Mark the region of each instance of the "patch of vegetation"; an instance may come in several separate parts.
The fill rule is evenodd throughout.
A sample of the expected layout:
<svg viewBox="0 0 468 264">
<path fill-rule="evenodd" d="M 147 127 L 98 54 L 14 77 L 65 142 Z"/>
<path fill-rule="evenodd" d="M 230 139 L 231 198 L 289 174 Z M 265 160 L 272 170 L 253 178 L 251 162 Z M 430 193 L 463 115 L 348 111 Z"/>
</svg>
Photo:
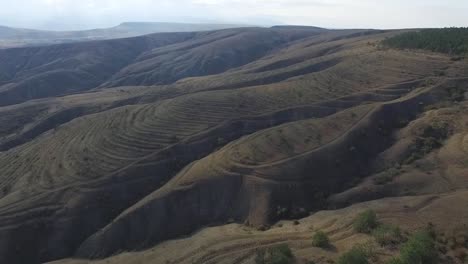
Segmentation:
<svg viewBox="0 0 468 264">
<path fill-rule="evenodd" d="M 434 150 L 441 147 L 443 145 L 443 141 L 449 136 L 450 132 L 450 125 L 445 122 L 435 122 L 424 128 L 424 129 L 419 137 L 415 140 L 410 150 L 410 154 L 405 163 L 409 164 L 413 162 L 422 158 Z"/>
<path fill-rule="evenodd" d="M 429 230 L 423 230 L 425 231 L 420 231 L 412 235 L 406 243 L 402 247 L 400 251 L 400 257 L 394 258 L 387 263 L 389 264 L 413 264 L 417 263 L 426 264 L 432 264 L 437 263 L 437 255 L 436 251 L 434 238 Z"/>
<path fill-rule="evenodd" d="M 383 45 L 388 47 L 402 49 L 419 49 L 426 50 L 454 55 L 464 55 L 468 54 L 468 28 L 444 28 L 442 29 L 426 29 L 416 32 L 407 32 L 387 39 L 382 42 Z"/>
<path fill-rule="evenodd" d="M 375 184 L 379 185 L 383 185 L 393 181 L 394 178 L 400 174 L 401 174 L 401 170 L 399 168 L 393 167 L 391 168 L 378 174 L 373 180 Z"/>
<path fill-rule="evenodd" d="M 336 263 L 339 264 L 365 264 L 372 263 L 368 260 L 374 256 L 374 254 L 373 249 L 366 245 L 359 245 L 355 246 L 350 250 L 346 252 L 340 256 Z"/>
<path fill-rule="evenodd" d="M 353 226 L 354 230 L 360 233 L 371 233 L 373 229 L 375 229 L 378 225 L 377 216 L 375 212 L 375 211 L 369 209 L 361 213 L 354 219 Z"/>
<path fill-rule="evenodd" d="M 262 250 L 258 251 L 256 256 L 255 259 L 255 263 L 258 264 L 290 264 L 294 263 L 294 256 L 291 250 L 288 245 L 284 244 L 276 246 L 270 248 L 266 250 Z"/>
<path fill-rule="evenodd" d="M 464 100 L 465 98 L 465 93 L 467 92 L 465 87 L 452 87 L 447 90 L 447 95 L 448 99 L 452 102 L 460 102 Z"/>
<path fill-rule="evenodd" d="M 377 215 L 375 211 L 369 209 L 361 213 L 355 218 L 353 223 L 353 227 L 356 232 L 370 234 L 374 237 L 378 244 L 382 246 L 396 245 L 401 243 L 404 239 L 401 229 L 397 226 L 379 223 L 377 219 Z"/>
<path fill-rule="evenodd" d="M 403 263 L 401 259 L 397 257 L 394 257 L 390 259 L 390 260 L 385 263 L 387 264 L 403 264 Z"/>
<path fill-rule="evenodd" d="M 372 231 L 372 235 L 381 246 L 385 246 L 394 245 L 400 244 L 403 240 L 404 238 L 400 229 L 398 226 L 382 224 Z"/>
<path fill-rule="evenodd" d="M 327 234 L 322 231 L 317 231 L 312 238 L 312 245 L 315 247 L 325 248 L 329 246 L 330 244 L 329 238 Z"/>
<path fill-rule="evenodd" d="M 441 143 L 436 140 L 433 138 L 419 138 L 414 141 L 414 142 L 411 153 L 404 163 L 409 164 L 410 164 L 415 161 L 421 159 L 426 155 L 430 153 L 433 150 L 441 147 Z"/>
</svg>

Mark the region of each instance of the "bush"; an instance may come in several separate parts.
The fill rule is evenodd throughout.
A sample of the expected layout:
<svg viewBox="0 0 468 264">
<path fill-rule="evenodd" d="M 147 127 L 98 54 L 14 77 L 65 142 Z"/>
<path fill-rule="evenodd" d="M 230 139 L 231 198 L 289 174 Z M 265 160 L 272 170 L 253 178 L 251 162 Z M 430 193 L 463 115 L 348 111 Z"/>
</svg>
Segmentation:
<svg viewBox="0 0 468 264">
<path fill-rule="evenodd" d="M 409 151 L 410 154 L 405 161 L 406 164 L 409 164 L 413 162 L 422 158 L 434 150 L 439 148 L 443 145 L 443 141 L 452 133 L 450 126 L 447 122 L 438 122 L 433 122 L 418 133 L 418 138 L 415 139 Z"/>
<path fill-rule="evenodd" d="M 319 231 L 315 233 L 312 239 L 312 244 L 315 248 L 316 247 L 324 248 L 329 246 L 329 240 L 328 235 L 321 231 Z"/>
<path fill-rule="evenodd" d="M 352 248 L 352 249 L 340 256 L 337 262 L 337 264 L 368 264 L 369 262 L 368 260 L 370 256 L 369 257 L 369 252 L 363 247 L 365 246 L 359 245 L 361 246 L 356 246 Z"/>
<path fill-rule="evenodd" d="M 430 263 L 434 263 L 437 256 L 436 257 L 435 245 L 434 240 L 430 233 L 426 231 L 422 231 L 415 234 L 409 239 L 407 243 L 405 243 L 401 250 L 401 258 L 404 263 L 424 263 L 428 264 Z"/>
<path fill-rule="evenodd" d="M 400 251 L 400 258 L 393 260 L 392 264 L 413 264 L 418 263 L 431 264 L 437 262 L 437 256 L 434 239 L 428 231 L 420 231 L 411 236 L 407 242 L 403 245 Z"/>
<path fill-rule="evenodd" d="M 276 253 L 292 258 L 293 256 L 292 252 L 288 245 L 286 244 L 283 244 L 276 246 L 271 249 L 271 252 Z"/>
<path fill-rule="evenodd" d="M 258 252 L 255 258 L 255 263 L 258 264 L 290 264 L 294 263 L 294 257 L 291 250 L 288 245 L 284 244 L 276 246 L 275 246 L 266 250 L 262 250 Z"/>
<path fill-rule="evenodd" d="M 393 258 L 386 262 L 386 264 L 403 264 L 403 263 L 400 258 L 395 258 L 397 257 Z"/>
<path fill-rule="evenodd" d="M 403 241 L 403 237 L 400 228 L 396 226 L 390 225 L 381 225 L 372 231 L 372 235 L 381 246 L 396 245 L 402 242 Z"/>
<path fill-rule="evenodd" d="M 394 181 L 392 180 L 402 172 L 399 169 L 395 168 L 391 168 L 381 173 L 375 178 L 374 179 L 374 183 L 378 185 L 383 185 L 392 181 Z"/>
<path fill-rule="evenodd" d="M 353 225 L 355 231 L 362 233 L 369 233 L 375 228 L 378 226 L 377 216 L 375 212 L 375 211 L 369 209 L 359 214 L 355 219 Z"/>
</svg>

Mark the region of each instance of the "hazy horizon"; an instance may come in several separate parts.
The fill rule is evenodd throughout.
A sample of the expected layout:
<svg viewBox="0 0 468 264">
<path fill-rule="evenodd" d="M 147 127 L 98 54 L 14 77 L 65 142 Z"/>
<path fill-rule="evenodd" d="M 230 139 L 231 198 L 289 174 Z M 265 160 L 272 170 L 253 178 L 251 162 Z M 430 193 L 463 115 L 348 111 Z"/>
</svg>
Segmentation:
<svg viewBox="0 0 468 264">
<path fill-rule="evenodd" d="M 420 28 L 435 27 L 468 26 L 468 2 L 460 0 L 448 0 L 444 1 L 426 0 L 405 1 L 401 0 L 385 0 L 378 2 L 367 0 L 358 1 L 344 0 L 259 0 L 255 1 L 239 0 L 161 0 L 157 1 L 145 0 L 84 0 L 80 1 L 64 0 L 17 0 L 13 5 L 10 1 L 0 0 L 0 25 L 25 28 L 57 30 L 77 30 L 109 27 L 117 25 L 123 22 L 158 22 L 245 24 L 266 26 L 275 25 L 304 25 L 331 28 L 378 28 L 382 29 L 397 28 Z"/>
</svg>

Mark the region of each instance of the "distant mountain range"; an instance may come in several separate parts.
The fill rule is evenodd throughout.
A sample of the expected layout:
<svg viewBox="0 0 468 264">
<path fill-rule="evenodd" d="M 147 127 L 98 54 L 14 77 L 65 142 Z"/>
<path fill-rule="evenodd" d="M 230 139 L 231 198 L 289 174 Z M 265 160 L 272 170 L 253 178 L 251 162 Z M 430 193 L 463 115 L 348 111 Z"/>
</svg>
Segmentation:
<svg viewBox="0 0 468 264">
<path fill-rule="evenodd" d="M 202 31 L 224 29 L 230 28 L 247 27 L 246 25 L 226 24 L 203 24 L 177 23 L 155 22 L 125 22 L 117 26 L 108 28 L 74 31 L 52 31 L 17 28 L 8 27 L 4 26 L 0 26 L 0 48 L 44 45 L 53 44 L 94 40 L 99 40 L 130 37 L 163 32 L 185 32 Z"/>
</svg>

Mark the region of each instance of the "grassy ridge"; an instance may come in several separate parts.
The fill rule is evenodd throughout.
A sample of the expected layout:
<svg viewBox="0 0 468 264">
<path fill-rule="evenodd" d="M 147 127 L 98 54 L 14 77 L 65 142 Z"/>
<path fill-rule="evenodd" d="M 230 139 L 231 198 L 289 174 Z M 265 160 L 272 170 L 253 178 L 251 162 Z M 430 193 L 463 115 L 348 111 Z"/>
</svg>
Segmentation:
<svg viewBox="0 0 468 264">
<path fill-rule="evenodd" d="M 383 41 L 384 45 L 392 48 L 407 49 L 421 49 L 436 52 L 446 53 L 452 55 L 464 55 L 468 54 L 468 28 L 445 28 L 441 29 L 427 29 L 416 32 L 409 32 L 401 34 Z"/>
</svg>

